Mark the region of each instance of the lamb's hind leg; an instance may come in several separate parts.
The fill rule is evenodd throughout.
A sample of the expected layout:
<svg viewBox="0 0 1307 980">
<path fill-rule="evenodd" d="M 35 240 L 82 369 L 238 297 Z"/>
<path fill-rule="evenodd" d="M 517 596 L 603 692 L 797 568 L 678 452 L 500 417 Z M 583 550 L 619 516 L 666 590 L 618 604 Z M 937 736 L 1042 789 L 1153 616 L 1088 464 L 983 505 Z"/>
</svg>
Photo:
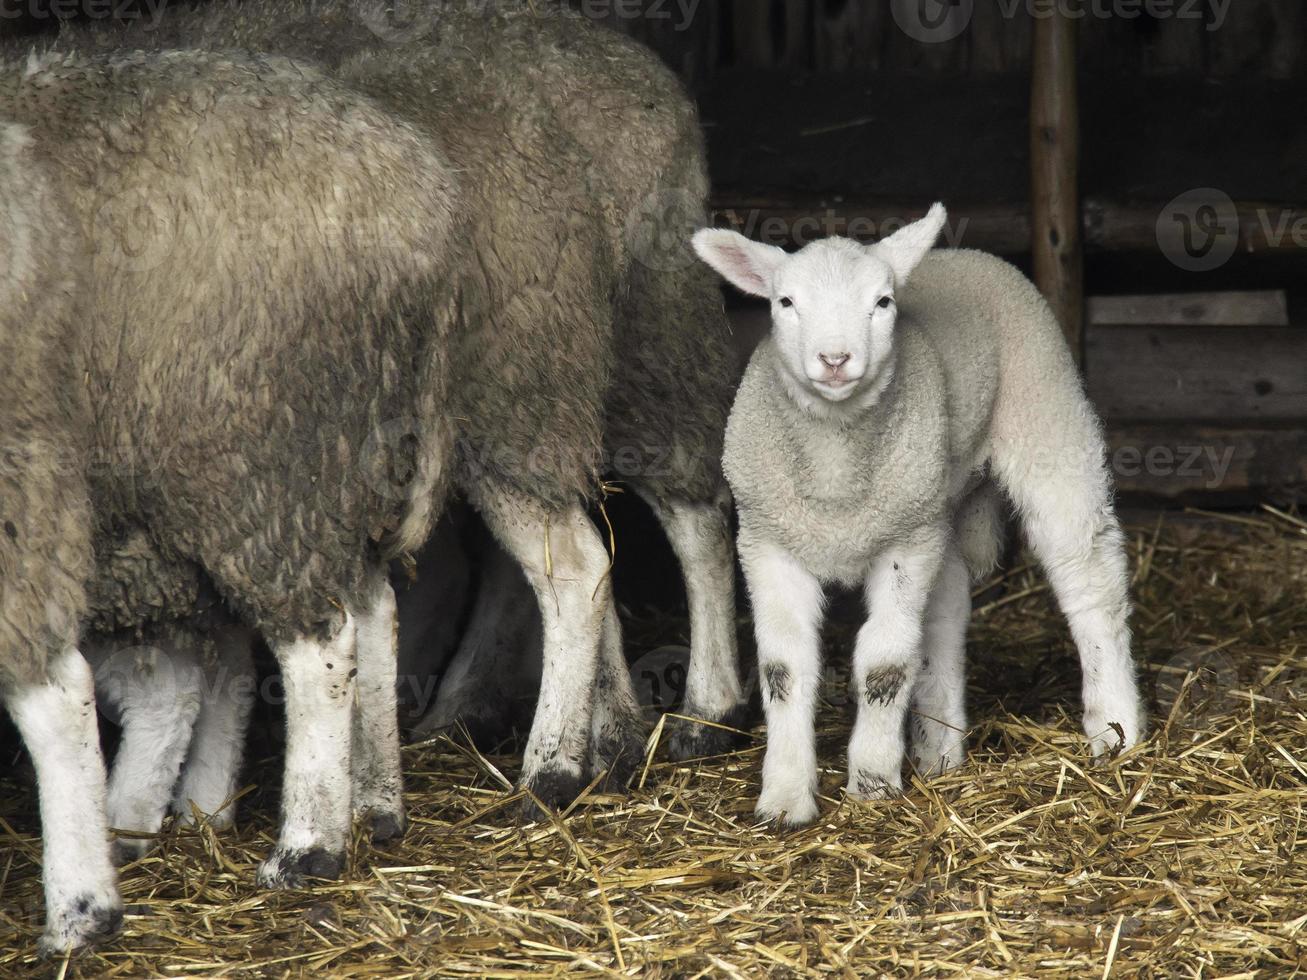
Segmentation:
<svg viewBox="0 0 1307 980">
<path fill-rule="evenodd" d="M 680 722 L 674 726 L 670 747 L 673 758 L 686 759 L 722 753 L 730 748 L 732 737 L 728 729 L 742 726 L 747 707 L 739 676 L 735 623 L 735 588 L 734 554 L 728 516 L 729 503 L 724 500 L 717 503 L 694 502 L 642 493 L 661 522 L 681 566 L 689 605 L 691 654 L 686 681 L 686 695 L 681 714 L 713 723 Z"/>
<path fill-rule="evenodd" d="M 201 677 L 196 637 L 181 629 L 161 630 L 153 645 L 134 646 L 105 643 L 87 658 L 94 665 L 97 694 L 106 708 L 116 709 L 123 736 L 111 770 L 108 786 L 108 816 L 111 827 L 134 834 L 153 835 L 159 832 L 192 737 L 193 727 L 201 707 Z M 119 836 L 114 845 L 116 859 L 126 862 L 143 856 L 154 843 L 149 837 Z"/>
<path fill-rule="evenodd" d="M 222 830 L 233 824 L 236 805 L 234 799 L 237 790 L 249 716 L 253 706 L 257 678 L 252 655 L 253 633 L 243 625 L 228 625 L 217 628 L 213 649 L 202 658 L 203 696 L 199 714 L 194 727 L 189 751 L 173 798 L 172 807 L 180 822 L 187 825 L 193 823 L 195 809 L 203 814 L 211 826 Z"/>
<path fill-rule="evenodd" d="M 1107 473 L 1102 463 L 1101 438 L 1086 433 L 1072 445 L 1085 451 L 1083 459 L 1072 459 L 1065 450 L 1060 454 L 1019 454 L 1006 444 L 996 444 L 994 460 L 999 480 L 1009 494 L 1024 525 L 1030 545 L 1045 570 L 1060 607 L 1067 618 L 1080 658 L 1083 674 L 1084 729 L 1096 756 L 1135 745 L 1144 735 L 1145 723 L 1130 652 L 1128 574 L 1123 536 L 1113 510 Z"/>
<path fill-rule="evenodd" d="M 123 915 L 110 850 L 106 810 L 106 775 L 99 744 L 92 673 L 79 651 L 71 648 L 49 661 L 47 681 L 5 691 L 4 702 L 25 742 L 36 769 L 43 834 L 43 875 L 48 922 L 40 946 L 46 954 L 58 954 L 116 932 Z"/>
<path fill-rule="evenodd" d="M 558 807 L 573 800 L 581 789 L 591 727 L 591 716 L 603 621 L 610 602 L 609 559 L 599 535 L 579 504 L 552 513 L 531 499 L 501 488 L 481 488 L 474 500 L 497 538 L 521 565 L 537 597 L 543 621 L 543 667 L 539 698 L 525 752 L 521 783 L 547 806 Z"/>
<path fill-rule="evenodd" d="M 403 835 L 407 822 L 402 793 L 402 777 L 396 692 L 397 680 L 397 631 L 395 594 L 384 572 L 377 572 L 370 601 L 357 617 L 357 701 L 353 719 L 351 765 L 353 811 L 356 817 L 367 819 L 373 841 L 389 840 Z"/>
<path fill-rule="evenodd" d="M 910 752 L 915 770 L 923 776 L 940 774 L 960 765 L 965 755 L 966 720 L 965 701 L 965 639 L 971 608 L 968 570 L 955 546 L 950 546 L 927 605 L 924 624 L 922 669 L 913 691 Z"/>
</svg>

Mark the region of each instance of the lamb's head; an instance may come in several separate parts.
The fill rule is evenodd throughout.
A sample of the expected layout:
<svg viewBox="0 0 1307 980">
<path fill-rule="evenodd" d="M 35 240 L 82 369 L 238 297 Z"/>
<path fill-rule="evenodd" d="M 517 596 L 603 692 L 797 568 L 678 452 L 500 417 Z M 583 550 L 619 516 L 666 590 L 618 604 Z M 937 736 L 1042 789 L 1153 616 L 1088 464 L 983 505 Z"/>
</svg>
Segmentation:
<svg viewBox="0 0 1307 980">
<path fill-rule="evenodd" d="M 892 370 L 896 312 L 895 294 L 937 240 L 947 217 L 944 206 L 936 203 L 924 218 L 908 225 L 879 242 L 866 247 L 847 237 L 815 241 L 793 255 L 775 246 L 754 242 L 731 230 L 703 229 L 693 237 L 696 254 L 742 291 L 771 301 L 772 334 L 786 388 L 803 408 L 827 412 L 838 404 L 853 410 L 876 402 Z"/>
</svg>

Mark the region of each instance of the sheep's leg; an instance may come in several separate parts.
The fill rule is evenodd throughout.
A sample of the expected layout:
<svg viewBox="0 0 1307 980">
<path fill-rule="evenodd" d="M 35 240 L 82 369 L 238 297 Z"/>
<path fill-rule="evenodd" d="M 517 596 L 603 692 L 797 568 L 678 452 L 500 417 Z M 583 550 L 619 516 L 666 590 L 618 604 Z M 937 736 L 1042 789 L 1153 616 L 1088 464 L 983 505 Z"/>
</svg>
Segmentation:
<svg viewBox="0 0 1307 980">
<path fill-rule="evenodd" d="M 355 688 L 355 659 L 356 631 L 354 618 L 348 614 L 335 636 L 328 640 L 304 637 L 274 645 L 274 653 L 280 665 L 286 701 L 287 733 L 281 833 L 276 847 L 259 868 L 258 879 L 263 887 L 280 888 L 298 887 L 305 876 L 327 879 L 338 878 L 344 861 L 351 820 L 351 725 Z"/>
<path fill-rule="evenodd" d="M 403 835 L 407 822 L 403 799 L 397 700 L 397 631 L 395 594 L 387 578 L 383 574 L 378 577 L 369 606 L 357 615 L 357 699 L 354 717 L 351 762 L 353 809 L 355 816 L 368 820 L 372 841 L 390 840 Z"/>
<path fill-rule="evenodd" d="M 101 701 L 117 710 L 123 735 L 108 780 L 107 810 L 110 827 L 133 834 L 155 835 L 159 832 L 192 737 L 193 728 L 201 706 L 201 675 L 194 637 L 172 632 L 164 640 L 168 646 L 132 646 L 109 644 L 87 658 L 93 663 L 96 688 Z M 143 856 L 155 843 L 147 837 L 119 836 L 114 843 L 115 858 L 123 863 Z"/>
<path fill-rule="evenodd" d="M 481 493 L 475 501 L 495 536 L 521 565 L 537 597 L 543 621 L 543 664 L 541 684 L 534 720 L 525 751 L 521 783 L 549 808 L 570 803 L 582 788 L 603 620 L 610 600 L 609 561 L 602 541 L 580 504 L 552 513 L 530 500 L 503 490 Z M 528 803 L 526 813 L 533 816 L 534 807 Z"/>
<path fill-rule="evenodd" d="M 740 555 L 753 608 L 764 709 L 767 725 L 767 742 L 762 775 L 762 790 L 755 811 L 760 818 L 797 826 L 814 820 L 818 812 L 816 797 L 818 774 L 814 725 L 821 672 L 820 628 L 824 599 L 820 582 L 787 552 L 771 543 L 757 540 L 742 530 L 740 538 Z"/>
<path fill-rule="evenodd" d="M 591 723 L 590 748 L 590 771 L 593 776 L 606 769 L 609 783 L 627 785 L 643 758 L 645 738 L 645 724 L 633 687 L 623 648 L 620 623 L 614 601 L 610 597 L 602 628 L 600 658 Z"/>
<path fill-rule="evenodd" d="M 463 724 L 477 744 L 488 745 L 503 738 L 508 730 L 514 699 L 527 674 L 539 675 L 538 657 L 528 658 L 540 645 L 540 622 L 533 594 L 517 562 L 492 542 L 487 550 L 471 616 L 457 652 L 441 679 L 435 703 L 413 730 L 420 736 Z"/>
<path fill-rule="evenodd" d="M 4 702 L 26 744 L 36 770 L 43 834 L 43 878 L 48 919 L 40 947 L 45 954 L 59 954 L 118 931 L 123 914 L 111 857 L 106 808 L 106 776 L 99 743 L 92 671 L 77 649 L 68 649 L 48 663 L 48 681 L 6 691 Z"/>
<path fill-rule="evenodd" d="M 857 635 L 853 661 L 852 688 L 857 701 L 857 718 L 849 744 L 848 797 L 863 800 L 884 798 L 901 791 L 905 716 L 920 667 L 925 610 L 943 561 L 947 532 L 940 528 L 931 527 L 919 530 L 875 559 L 864 586 L 869 616 Z"/>
<path fill-rule="evenodd" d="M 216 653 L 203 661 L 203 695 L 188 754 L 173 798 L 172 807 L 180 822 L 186 825 L 192 824 L 197 809 L 214 828 L 225 829 L 234 821 L 239 776 L 249 716 L 253 706 L 257 678 L 252 655 L 253 635 L 244 626 L 225 626 L 218 629 L 215 639 Z"/>
<path fill-rule="evenodd" d="M 1102 465 L 1101 439 L 1085 431 L 1076 442 L 1067 434 L 1062 452 L 1041 457 L 1055 462 L 1029 462 L 1042 456 L 1029 447 L 1000 442 L 995 445 L 994 460 L 999 479 L 1013 501 L 1027 533 L 1029 544 L 1045 571 L 1059 605 L 1068 620 L 1081 662 L 1083 678 L 1084 729 L 1096 756 L 1133 746 L 1144 736 L 1145 724 L 1130 650 L 1128 572 L 1122 532 L 1113 511 L 1107 474 Z M 1087 455 L 1076 455 L 1068 447 L 1085 446 Z"/>
<path fill-rule="evenodd" d="M 965 755 L 966 720 L 965 699 L 965 638 L 971 610 L 970 579 L 966 565 L 956 546 L 950 546 L 925 611 L 922 668 L 912 693 L 911 756 L 915 770 L 923 776 L 943 773 L 961 764 Z"/>
<path fill-rule="evenodd" d="M 712 504 L 657 498 L 651 494 L 642 494 L 658 517 L 679 560 L 684 579 L 690 615 L 691 652 L 686 681 L 686 695 L 680 714 L 727 727 L 716 727 L 695 722 L 679 722 L 673 727 L 670 748 L 673 758 L 684 759 L 719 754 L 730 749 L 733 735 L 725 729 L 741 727 L 748 707 L 739 676 L 735 623 L 735 569 L 727 503 Z"/>
</svg>

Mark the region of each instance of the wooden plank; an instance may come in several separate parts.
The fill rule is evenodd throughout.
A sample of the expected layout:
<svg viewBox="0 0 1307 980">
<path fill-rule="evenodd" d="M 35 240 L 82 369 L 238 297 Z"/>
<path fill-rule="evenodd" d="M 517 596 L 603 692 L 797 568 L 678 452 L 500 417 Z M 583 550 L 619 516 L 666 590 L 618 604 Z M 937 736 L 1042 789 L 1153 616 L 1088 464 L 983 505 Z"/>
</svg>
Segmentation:
<svg viewBox="0 0 1307 980">
<path fill-rule="evenodd" d="M 1200 420 L 1230 424 L 1243 421 L 1296 420 L 1307 426 L 1307 331 L 1292 327 L 1193 327 L 1180 330 L 1173 327 L 1096 326 L 1087 333 L 1086 368 L 1089 395 L 1102 415 L 1110 419 L 1147 420 Z"/>
<path fill-rule="evenodd" d="M 877 226 L 886 218 L 904 219 L 925 214 L 922 201 L 909 204 L 787 192 L 742 194 L 725 187 L 715 189 L 712 204 L 716 222 L 751 234 L 762 226 L 786 228 L 802 220 L 805 228 L 835 229 L 827 233 L 842 234 L 851 223 L 864 228 L 868 221 Z M 1167 207 L 1166 203 L 1125 203 L 1090 197 L 1083 200 L 1083 245 L 1086 252 L 1125 252 L 1158 253 L 1158 219 Z M 1307 255 L 1307 206 L 1234 202 L 1237 232 L 1237 251 L 1248 253 L 1271 252 Z M 1025 205 L 964 206 L 950 209 L 951 215 L 968 219 L 959 242 L 948 242 L 1007 255 L 1023 254 L 1031 248 L 1030 210 Z M 805 239 L 773 235 L 767 239 L 778 245 L 812 238 L 811 229 Z"/>
<path fill-rule="evenodd" d="M 1078 364 L 1083 361 L 1084 272 L 1081 242 L 1082 222 L 1079 207 L 1079 118 L 1076 55 L 1076 22 L 1060 12 L 1049 11 L 1035 20 L 1033 40 L 1031 125 L 1030 130 L 1032 182 L 1032 251 L 1034 279 L 1055 312 Z"/>
<path fill-rule="evenodd" d="M 1302 427 L 1231 428 L 1184 424 L 1165 425 L 1108 425 L 1108 460 L 1119 494 L 1173 502 L 1199 502 L 1207 504 L 1247 505 L 1262 499 L 1307 500 L 1307 430 Z"/>
<path fill-rule="evenodd" d="M 1094 296 L 1087 300 L 1088 320 L 1090 324 L 1204 326 L 1289 326 L 1287 296 L 1283 290 L 1200 292 L 1177 294 Z"/>
</svg>

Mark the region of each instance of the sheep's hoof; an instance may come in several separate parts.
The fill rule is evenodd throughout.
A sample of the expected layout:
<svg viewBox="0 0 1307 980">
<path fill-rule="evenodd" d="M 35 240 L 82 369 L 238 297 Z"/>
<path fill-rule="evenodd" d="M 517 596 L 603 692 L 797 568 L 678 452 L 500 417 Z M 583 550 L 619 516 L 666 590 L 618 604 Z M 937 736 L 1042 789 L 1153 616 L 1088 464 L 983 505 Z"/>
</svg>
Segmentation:
<svg viewBox="0 0 1307 980">
<path fill-rule="evenodd" d="M 111 844 L 111 858 L 114 864 L 119 867 L 129 864 L 145 856 L 154 846 L 156 842 L 153 838 L 135 838 L 115 837 Z"/>
<path fill-rule="evenodd" d="M 628 788 L 644 761 L 645 736 L 637 721 L 628 726 L 624 726 L 617 730 L 606 730 L 591 741 L 589 771 L 592 778 L 605 771 L 607 775 L 603 785 L 607 788 Z"/>
<path fill-rule="evenodd" d="M 548 819 L 548 813 L 541 809 L 541 805 L 555 812 L 565 809 L 580 793 L 584 786 L 581 775 L 558 770 L 545 770 L 524 781 L 523 787 L 532 793 L 524 798 L 521 805 L 521 817 L 526 822 L 535 822 Z"/>
<path fill-rule="evenodd" d="M 368 823 L 371 842 L 377 844 L 397 840 L 403 836 L 407 828 L 407 817 L 402 808 L 398 811 L 370 811 L 366 816 Z"/>
<path fill-rule="evenodd" d="M 63 957 L 71 947 L 75 950 L 95 944 L 116 935 L 122 927 L 123 911 L 120 901 L 114 896 L 107 897 L 84 894 L 75 898 L 64 908 L 52 912 L 45 932 L 38 943 L 38 952 L 44 958 Z"/>
<path fill-rule="evenodd" d="M 845 793 L 852 800 L 863 802 L 872 802 L 894 798 L 902 795 L 902 786 L 890 779 L 861 769 L 850 780 Z"/>
<path fill-rule="evenodd" d="M 278 848 L 260 865 L 257 877 L 258 884 L 265 888 L 283 890 L 303 887 L 307 878 L 326 880 L 335 880 L 339 878 L 344 865 L 344 853 L 330 851 L 324 848 L 285 850 Z"/>
<path fill-rule="evenodd" d="M 718 719 L 709 719 L 713 724 L 679 718 L 669 718 L 667 723 L 669 752 L 671 759 L 679 761 L 722 755 L 733 751 L 744 743 L 746 737 L 742 734 L 748 724 L 748 706 L 741 704 L 731 709 Z M 695 715 L 688 708 L 686 715 Z"/>
<path fill-rule="evenodd" d="M 482 749 L 491 748 L 500 744 L 512 735 L 514 718 L 512 707 L 500 701 L 487 701 L 475 703 L 466 703 L 459 707 L 456 713 L 447 713 L 438 705 L 418 722 L 409 733 L 408 741 L 412 742 L 424 740 L 443 732 L 456 732 L 464 729 L 472 743 Z"/>
</svg>

